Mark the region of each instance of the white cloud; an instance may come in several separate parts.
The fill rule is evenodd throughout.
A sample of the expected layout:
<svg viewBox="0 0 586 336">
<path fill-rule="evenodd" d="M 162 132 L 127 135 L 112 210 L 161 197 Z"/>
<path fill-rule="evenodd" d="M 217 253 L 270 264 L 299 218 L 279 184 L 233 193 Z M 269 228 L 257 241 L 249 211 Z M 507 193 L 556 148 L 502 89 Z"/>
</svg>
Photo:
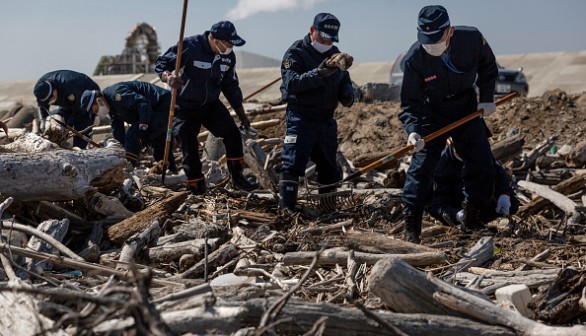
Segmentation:
<svg viewBox="0 0 586 336">
<path fill-rule="evenodd" d="M 258 13 L 265 12 L 274 12 L 284 10 L 292 10 L 300 8 L 305 9 L 311 8 L 317 3 L 328 0 L 238 0 L 236 6 L 230 10 L 227 14 L 228 19 L 235 20 L 243 19 Z"/>
</svg>

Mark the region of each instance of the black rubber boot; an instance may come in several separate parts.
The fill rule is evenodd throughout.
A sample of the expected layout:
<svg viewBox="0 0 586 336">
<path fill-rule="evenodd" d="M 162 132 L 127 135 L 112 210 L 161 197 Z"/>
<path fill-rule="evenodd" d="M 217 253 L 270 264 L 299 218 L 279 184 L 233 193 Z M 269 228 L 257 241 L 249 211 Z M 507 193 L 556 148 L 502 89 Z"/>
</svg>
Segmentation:
<svg viewBox="0 0 586 336">
<path fill-rule="evenodd" d="M 231 177 L 232 187 L 237 190 L 250 191 L 254 190 L 258 188 L 258 183 L 251 182 L 243 176 L 243 159 L 228 159 L 227 164 Z"/>
<path fill-rule="evenodd" d="M 484 224 L 480 221 L 480 212 L 481 208 L 476 205 L 472 203 L 464 203 L 462 204 L 464 211 L 464 221 L 461 229 L 465 232 L 470 232 L 473 230 L 479 230 L 484 228 Z"/>
<path fill-rule="evenodd" d="M 419 244 L 421 241 L 420 237 L 421 235 L 422 220 L 423 212 L 420 210 L 405 208 L 404 213 L 405 217 L 404 226 L 404 240 L 408 242 Z"/>
<path fill-rule="evenodd" d="M 297 197 L 298 189 L 298 177 L 285 173 L 280 173 L 279 190 L 280 202 L 279 206 L 281 210 L 285 210 L 291 212 L 298 212 L 298 208 L 296 206 Z"/>
<path fill-rule="evenodd" d="M 201 178 L 193 180 L 188 180 L 187 182 L 188 188 L 193 195 L 201 195 L 205 194 L 207 190 L 207 186 L 205 180 L 205 178 Z"/>
</svg>

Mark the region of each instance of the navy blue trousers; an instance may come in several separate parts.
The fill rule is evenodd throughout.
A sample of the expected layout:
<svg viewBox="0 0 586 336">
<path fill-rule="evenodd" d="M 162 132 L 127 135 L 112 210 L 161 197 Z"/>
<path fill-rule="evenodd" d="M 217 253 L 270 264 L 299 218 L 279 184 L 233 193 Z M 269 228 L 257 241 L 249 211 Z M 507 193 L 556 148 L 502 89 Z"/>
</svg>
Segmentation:
<svg viewBox="0 0 586 336">
<path fill-rule="evenodd" d="M 293 176 L 304 176 L 306 167 L 310 159 L 316 164 L 317 177 L 319 185 L 325 185 L 337 182 L 341 179 L 341 174 L 337 164 L 336 155 L 338 146 L 337 137 L 337 123 L 335 119 L 331 118 L 324 121 L 317 121 L 306 117 L 289 109 L 286 115 L 286 129 L 285 140 L 281 157 L 283 166 L 281 172 L 289 174 Z"/>
<path fill-rule="evenodd" d="M 179 140 L 183 155 L 183 168 L 189 181 L 203 177 L 202 168 L 198 150 L 199 143 L 197 139 L 198 134 L 202 125 L 216 137 L 222 138 L 226 151 L 226 157 L 234 159 L 243 157 L 243 145 L 240 131 L 227 109 L 219 99 L 196 110 L 191 110 L 179 108 L 174 120 L 174 132 Z"/>
</svg>

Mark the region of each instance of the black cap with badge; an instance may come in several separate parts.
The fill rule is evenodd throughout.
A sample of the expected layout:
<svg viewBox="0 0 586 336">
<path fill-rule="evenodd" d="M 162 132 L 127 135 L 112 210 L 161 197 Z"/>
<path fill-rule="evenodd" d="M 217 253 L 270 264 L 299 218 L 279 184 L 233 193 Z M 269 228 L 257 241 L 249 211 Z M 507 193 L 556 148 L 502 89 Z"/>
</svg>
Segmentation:
<svg viewBox="0 0 586 336">
<path fill-rule="evenodd" d="M 329 13 L 320 13 L 315 16 L 313 25 L 318 31 L 320 37 L 326 41 L 331 42 L 339 42 L 338 34 L 340 27 L 340 23 L 338 19 L 333 15 Z"/>
<path fill-rule="evenodd" d="M 241 46 L 245 44 L 245 40 L 240 37 L 236 32 L 235 26 L 232 22 L 228 21 L 221 21 L 211 26 L 210 32 L 213 38 L 220 40 L 229 42 L 235 46 Z"/>
<path fill-rule="evenodd" d="M 418 26 L 417 28 L 418 32 L 417 36 L 418 40 L 421 44 L 435 44 L 441 39 L 446 29 L 450 27 L 450 20 L 447 11 L 443 6 L 437 5 L 429 5 L 431 6 L 426 6 L 421 9 L 418 16 Z"/>
</svg>

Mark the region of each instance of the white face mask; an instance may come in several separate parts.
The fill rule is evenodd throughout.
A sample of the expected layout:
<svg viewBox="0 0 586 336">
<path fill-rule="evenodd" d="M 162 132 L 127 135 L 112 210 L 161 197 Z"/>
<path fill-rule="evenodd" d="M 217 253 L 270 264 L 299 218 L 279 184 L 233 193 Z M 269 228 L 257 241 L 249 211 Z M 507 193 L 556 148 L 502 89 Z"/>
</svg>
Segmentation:
<svg viewBox="0 0 586 336">
<path fill-rule="evenodd" d="M 436 43 L 434 44 L 422 44 L 422 46 L 427 53 L 433 56 L 440 56 L 447 48 L 447 43 L 448 39 L 444 40 L 446 41 Z"/>
<path fill-rule="evenodd" d="M 99 109 L 97 113 L 97 116 L 101 118 L 106 118 L 104 117 L 108 116 L 110 109 L 107 107 L 103 105 L 99 105 Z"/>
<path fill-rule="evenodd" d="M 232 51 L 232 47 L 228 48 L 220 41 L 219 40 L 220 45 L 221 43 L 222 45 L 225 49 L 225 51 L 224 52 L 220 51 L 220 50 L 216 44 L 216 50 L 217 50 L 219 54 L 223 55 L 227 55 L 231 53 Z"/>
<path fill-rule="evenodd" d="M 333 44 L 328 44 L 330 45 L 322 44 L 316 40 L 314 41 L 313 41 L 311 45 L 319 52 L 322 53 L 326 52 L 332 48 L 333 46 Z"/>
</svg>

